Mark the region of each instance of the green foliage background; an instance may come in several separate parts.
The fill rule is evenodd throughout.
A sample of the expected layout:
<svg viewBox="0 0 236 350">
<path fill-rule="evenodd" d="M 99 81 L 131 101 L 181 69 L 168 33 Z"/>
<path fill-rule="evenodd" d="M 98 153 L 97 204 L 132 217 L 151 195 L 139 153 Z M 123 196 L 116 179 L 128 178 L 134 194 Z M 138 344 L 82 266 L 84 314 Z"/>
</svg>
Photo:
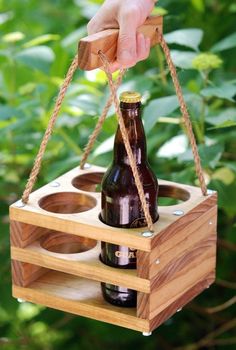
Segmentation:
<svg viewBox="0 0 236 350">
<path fill-rule="evenodd" d="M 164 14 L 166 39 L 171 47 L 174 60 L 177 66 L 180 80 L 189 108 L 209 188 L 219 191 L 219 228 L 217 276 L 216 284 L 155 331 L 152 337 L 146 338 L 135 332 L 27 303 L 20 304 L 11 297 L 11 283 L 9 253 L 8 205 L 20 197 L 53 107 L 56 95 L 67 69 L 76 51 L 78 40 L 86 34 L 86 24 L 102 2 L 98 0 L 53 0 L 49 1 L 23 0 L 0 0 L 0 164 L 0 216 L 1 220 L 0 247 L 0 348 L 5 350 L 26 349 L 87 349 L 128 349 L 136 347 L 144 349 L 236 349 L 235 289 L 236 211 L 236 162 L 236 110 L 235 106 L 236 86 L 235 64 L 236 46 L 235 20 L 236 4 L 226 0 L 161 0 L 155 12 Z M 182 123 L 175 94 L 161 50 L 157 47 L 153 49 L 149 60 L 138 64 L 127 72 L 121 90 L 136 89 L 144 95 L 143 117 L 148 139 L 148 149 L 150 162 L 158 177 L 185 183 L 197 184 L 192 157 Z M 78 71 L 67 94 L 53 135 L 48 146 L 37 187 L 44 184 L 79 163 L 83 149 L 103 107 L 109 91 L 102 71 L 86 73 Z M 114 110 L 111 110 L 89 160 L 93 163 L 106 166 L 111 161 L 112 137 L 117 127 Z"/>
</svg>

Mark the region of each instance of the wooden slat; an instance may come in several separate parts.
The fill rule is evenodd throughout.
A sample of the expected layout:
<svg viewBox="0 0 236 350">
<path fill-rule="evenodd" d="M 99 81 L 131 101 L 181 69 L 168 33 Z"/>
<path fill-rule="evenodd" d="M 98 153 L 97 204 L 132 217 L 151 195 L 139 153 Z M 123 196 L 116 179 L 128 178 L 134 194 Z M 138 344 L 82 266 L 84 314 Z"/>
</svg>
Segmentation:
<svg viewBox="0 0 236 350">
<path fill-rule="evenodd" d="M 98 52 L 101 51 L 105 54 L 110 62 L 114 61 L 116 57 L 117 47 L 117 42 L 119 33 L 119 29 L 108 29 L 98 33 L 88 36 L 80 40 L 78 50 L 78 64 L 80 68 L 86 70 L 90 70 L 101 67 L 102 63 L 98 55 Z M 137 31 L 143 33 L 145 37 L 149 37 L 151 41 L 151 46 L 152 46 L 158 43 L 158 39 L 156 31 L 158 29 L 160 33 L 162 33 L 163 19 L 161 16 L 152 16 L 147 19 L 144 25 L 140 26 Z"/>
<path fill-rule="evenodd" d="M 97 281 L 101 281 L 122 286 L 146 293 L 150 293 L 150 281 L 136 276 L 136 270 L 120 269 L 116 269 L 103 264 L 99 261 L 100 245 L 95 248 L 82 253 L 74 254 L 61 254 L 48 251 L 44 249 L 40 246 L 38 241 L 24 249 L 16 247 L 11 247 L 11 255 L 13 259 L 34 264 L 40 266 L 51 269 L 83 277 Z"/>
<path fill-rule="evenodd" d="M 190 289 L 197 281 L 201 280 L 203 276 L 209 273 L 214 270 L 215 266 L 215 247 L 209 247 L 204 253 L 200 255 L 192 261 L 189 261 L 189 264 L 178 273 L 168 282 L 164 283 L 154 292 L 150 294 L 150 312 L 149 317 L 152 318 L 156 315 L 162 311 L 178 298 Z"/>
<path fill-rule="evenodd" d="M 161 232 L 159 235 L 159 241 L 155 248 L 154 247 L 150 253 L 139 250 L 137 254 L 138 276 L 147 279 L 151 279 L 165 267 L 171 260 L 179 257 L 187 249 L 191 250 L 196 243 L 208 236 L 212 232 L 216 233 L 217 215 L 217 207 L 214 206 L 208 210 L 195 220 L 180 226 L 178 221 L 176 224 L 176 231 L 171 235 L 165 232 Z"/>
<path fill-rule="evenodd" d="M 151 331 L 155 329 L 159 326 L 169 318 L 176 313 L 177 310 L 182 308 L 183 307 L 198 295 L 205 289 L 207 288 L 214 282 L 215 278 L 215 271 L 211 272 L 205 276 L 192 287 L 189 290 L 176 300 L 170 305 L 161 312 L 155 316 L 151 321 L 150 319 L 150 327 Z"/>
<path fill-rule="evenodd" d="M 120 229 L 106 225 L 100 221 L 98 217 L 100 212 L 100 193 L 82 191 L 75 188 L 72 184 L 73 178 L 81 173 L 82 175 L 104 170 L 104 168 L 98 167 L 93 167 L 87 171 L 76 168 L 55 180 L 60 183 L 60 187 L 52 188 L 49 184 L 32 193 L 28 204 L 22 208 L 18 208 L 15 202 L 10 208 L 10 219 L 24 223 L 77 235 L 121 245 L 131 246 L 131 247 L 145 251 L 151 251 L 151 248 L 158 244 L 158 237 L 160 233 L 165 231 L 170 227 L 171 233 L 167 235 L 173 234 L 176 221 L 183 225 L 187 223 L 184 218 L 173 215 L 174 210 L 183 209 L 186 215 L 197 206 L 206 202 L 213 196 L 203 197 L 200 189 L 192 186 L 182 185 L 175 183 L 162 180 L 159 181 L 160 185 L 170 186 L 186 190 L 190 195 L 190 199 L 178 205 L 166 207 L 159 207 L 160 219 L 154 225 L 154 236 L 151 238 L 144 238 L 141 233 L 146 229 Z M 47 195 L 60 192 L 67 192 L 80 193 L 84 196 L 88 195 L 96 200 L 97 204 L 94 208 L 87 211 L 76 214 L 62 214 L 50 212 L 43 209 L 38 204 L 41 199 Z M 194 214 L 195 220 L 199 214 L 195 212 L 188 216 L 189 221 Z"/>
<path fill-rule="evenodd" d="M 20 247 L 23 248 L 30 244 L 34 242 L 38 239 L 42 237 L 42 236 L 50 233 L 50 230 L 40 227 L 33 225 L 31 225 L 20 222 L 11 219 L 10 224 L 10 233 L 11 245 L 16 247 Z"/>
<path fill-rule="evenodd" d="M 14 260 L 12 260 L 11 263 L 12 274 L 12 278 L 13 284 L 24 287 L 28 286 L 28 285 L 36 280 L 48 271 L 45 268 L 22 262 Z"/>
<path fill-rule="evenodd" d="M 27 288 L 23 288 L 18 286 L 13 286 L 13 296 L 19 298 L 42 305 L 78 315 L 83 316 L 117 325 L 142 332 L 149 332 L 149 322 L 146 320 L 140 319 L 136 317 L 136 308 L 125 308 L 115 307 L 104 301 L 102 297 L 99 283 L 93 281 L 85 280 L 81 278 L 59 272 L 49 272 L 32 284 Z"/>
</svg>

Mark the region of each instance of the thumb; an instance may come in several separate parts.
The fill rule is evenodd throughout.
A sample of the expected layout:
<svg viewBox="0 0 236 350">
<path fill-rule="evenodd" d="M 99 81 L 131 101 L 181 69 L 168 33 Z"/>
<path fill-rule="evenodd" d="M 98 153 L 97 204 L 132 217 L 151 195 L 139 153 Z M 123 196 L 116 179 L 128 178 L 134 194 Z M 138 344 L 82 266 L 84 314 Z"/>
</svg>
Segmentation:
<svg viewBox="0 0 236 350">
<path fill-rule="evenodd" d="M 124 67 L 129 67 L 136 64 L 137 58 L 137 48 L 136 35 L 137 25 L 136 21 L 135 16 L 130 16 L 129 14 L 125 14 L 127 15 L 123 16 L 119 23 L 120 28 L 119 33 L 117 52 L 117 59 L 118 63 L 122 65 Z"/>
</svg>

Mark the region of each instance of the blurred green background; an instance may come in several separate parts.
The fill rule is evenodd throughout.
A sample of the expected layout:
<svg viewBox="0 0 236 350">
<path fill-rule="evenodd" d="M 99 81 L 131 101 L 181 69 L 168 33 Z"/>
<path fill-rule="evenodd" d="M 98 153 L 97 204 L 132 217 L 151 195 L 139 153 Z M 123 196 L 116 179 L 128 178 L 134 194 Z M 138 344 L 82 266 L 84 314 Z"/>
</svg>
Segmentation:
<svg viewBox="0 0 236 350">
<path fill-rule="evenodd" d="M 134 348 L 167 350 L 172 349 L 236 349 L 236 278 L 236 222 L 236 181 L 236 110 L 235 106 L 236 86 L 236 34 L 235 30 L 236 16 L 236 4 L 227 0 L 161 0 L 154 12 L 165 15 L 164 28 L 189 109 L 209 189 L 217 190 L 219 195 L 218 256 L 216 283 L 158 329 L 148 339 L 136 332 L 27 303 L 19 303 L 11 297 L 11 284 L 9 250 L 8 205 L 20 197 L 22 193 L 54 104 L 57 93 L 67 69 L 76 52 L 78 40 L 86 34 L 86 24 L 100 6 L 101 0 L 63 0 L 40 1 L 33 0 L 0 0 L 0 186 L 0 217 L 1 221 L 0 242 L 0 348 L 4 350 L 29 349 L 35 350 L 68 349 L 129 349 Z M 160 48 L 155 47 L 147 61 L 138 64 L 127 72 L 121 90 L 135 89 L 141 92 L 144 98 L 143 116 L 148 142 L 148 150 L 150 162 L 158 177 L 184 183 L 197 184 L 192 157 L 168 69 Z M 44 184 L 78 164 L 84 147 L 101 112 L 108 94 L 106 79 L 102 71 L 84 72 L 78 71 L 69 89 L 46 153 L 37 186 Z M 111 160 L 113 136 L 118 124 L 112 108 L 91 154 L 89 161 L 95 164 L 107 166 Z"/>
</svg>

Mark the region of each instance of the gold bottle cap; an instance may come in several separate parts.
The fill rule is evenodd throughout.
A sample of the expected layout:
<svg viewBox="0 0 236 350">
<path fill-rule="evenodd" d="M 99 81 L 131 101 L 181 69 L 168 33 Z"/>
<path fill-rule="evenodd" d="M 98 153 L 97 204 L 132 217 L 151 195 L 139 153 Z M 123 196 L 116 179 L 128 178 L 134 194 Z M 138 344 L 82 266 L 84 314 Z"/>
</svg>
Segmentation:
<svg viewBox="0 0 236 350">
<path fill-rule="evenodd" d="M 120 94 L 120 102 L 129 103 L 134 103 L 141 102 L 141 94 L 137 92 L 131 91 L 125 91 Z"/>
</svg>

